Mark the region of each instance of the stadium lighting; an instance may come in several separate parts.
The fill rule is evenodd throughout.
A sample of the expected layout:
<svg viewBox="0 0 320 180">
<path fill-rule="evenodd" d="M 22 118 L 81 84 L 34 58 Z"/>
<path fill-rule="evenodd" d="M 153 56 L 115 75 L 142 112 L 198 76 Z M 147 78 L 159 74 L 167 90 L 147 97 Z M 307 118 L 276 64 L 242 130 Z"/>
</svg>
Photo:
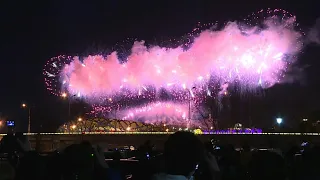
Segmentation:
<svg viewBox="0 0 320 180">
<path fill-rule="evenodd" d="M 276 118 L 277 125 L 278 123 L 280 125 L 282 123 L 283 119 L 281 118 Z"/>
</svg>

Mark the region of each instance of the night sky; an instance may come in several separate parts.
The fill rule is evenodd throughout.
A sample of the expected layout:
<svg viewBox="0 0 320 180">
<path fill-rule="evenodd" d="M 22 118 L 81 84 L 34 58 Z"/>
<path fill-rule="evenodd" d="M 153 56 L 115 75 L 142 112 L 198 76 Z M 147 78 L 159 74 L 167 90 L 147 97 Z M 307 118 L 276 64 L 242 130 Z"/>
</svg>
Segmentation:
<svg viewBox="0 0 320 180">
<path fill-rule="evenodd" d="M 5 0 L 0 2 L 0 16 L 1 32 L 0 39 L 1 45 L 0 52 L 0 80 L 1 84 L 0 95 L 0 110 L 2 117 L 16 120 L 18 130 L 26 130 L 27 120 L 27 112 L 20 108 L 23 101 L 33 106 L 31 131 L 53 131 L 62 123 L 67 112 L 67 103 L 58 97 L 51 96 L 45 89 L 42 73 L 43 66 L 48 59 L 61 54 L 74 55 L 89 54 L 93 52 L 99 52 L 112 47 L 115 43 L 120 42 L 128 38 L 150 41 L 180 37 L 189 32 L 196 26 L 197 22 L 208 22 L 238 20 L 255 11 L 268 8 L 280 8 L 285 9 L 297 15 L 297 19 L 303 29 L 307 32 L 308 28 L 312 27 L 320 16 L 320 2 L 308 0 L 296 2 L 287 0 L 270 0 L 265 3 L 261 1 L 244 1 L 182 0 L 161 0 L 157 1 L 149 0 L 112 0 L 108 1 L 98 0 L 56 0 L 34 1 Z M 300 83 L 295 83 L 283 85 L 278 85 L 266 91 L 265 97 L 254 98 L 255 108 L 251 110 L 251 116 L 258 125 L 270 125 L 273 117 L 281 115 L 288 124 L 292 124 L 300 118 L 320 109 L 319 81 L 320 49 L 318 45 L 312 44 L 305 48 L 299 58 L 299 67 L 304 69 L 304 74 Z M 232 118 L 242 121 L 248 118 L 248 113 L 234 105 L 232 112 Z M 79 112 L 83 111 L 78 105 Z"/>
</svg>

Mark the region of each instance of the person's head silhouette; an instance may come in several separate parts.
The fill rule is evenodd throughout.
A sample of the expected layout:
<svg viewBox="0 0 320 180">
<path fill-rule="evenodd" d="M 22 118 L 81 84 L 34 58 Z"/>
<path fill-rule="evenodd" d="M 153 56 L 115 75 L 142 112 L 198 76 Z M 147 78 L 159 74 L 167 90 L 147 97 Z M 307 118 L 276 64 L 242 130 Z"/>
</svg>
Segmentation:
<svg viewBox="0 0 320 180">
<path fill-rule="evenodd" d="M 199 163 L 202 159 L 204 151 L 204 144 L 192 133 L 179 131 L 181 132 L 177 132 L 169 137 L 165 144 L 164 156 L 165 158 L 165 166 L 167 174 L 176 175 L 182 175 L 188 177 L 192 176 L 196 169 Z"/>
</svg>

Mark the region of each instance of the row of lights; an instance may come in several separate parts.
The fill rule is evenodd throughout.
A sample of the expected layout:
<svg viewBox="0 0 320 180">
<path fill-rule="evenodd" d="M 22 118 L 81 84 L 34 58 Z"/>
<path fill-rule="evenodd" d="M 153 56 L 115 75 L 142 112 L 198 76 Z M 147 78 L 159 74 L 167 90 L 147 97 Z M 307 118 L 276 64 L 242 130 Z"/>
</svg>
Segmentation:
<svg viewBox="0 0 320 180">
<path fill-rule="evenodd" d="M 276 121 L 279 125 L 282 124 L 283 120 L 282 118 L 276 118 Z M 131 131 L 131 127 L 127 127 L 126 129 L 127 131 Z M 74 129 L 76 128 L 76 125 L 72 125 L 71 128 Z M 309 120 L 307 119 L 303 119 L 303 122 L 307 122 Z M 82 118 L 78 118 L 78 121 L 81 122 L 82 120 Z M 169 132 L 169 129 L 168 128 L 164 131 Z M 190 129 L 188 128 L 184 129 L 187 131 Z M 179 128 L 179 131 L 183 130 L 181 129 L 183 128 Z M 166 127 L 166 124 L 162 125 L 165 127 Z M 1 127 L 1 123 L 2 123 L 0 120 L 0 125 Z M 174 130 L 175 128 L 176 127 L 171 128 Z M 209 128 L 212 129 L 213 129 L 213 127 Z"/>
</svg>

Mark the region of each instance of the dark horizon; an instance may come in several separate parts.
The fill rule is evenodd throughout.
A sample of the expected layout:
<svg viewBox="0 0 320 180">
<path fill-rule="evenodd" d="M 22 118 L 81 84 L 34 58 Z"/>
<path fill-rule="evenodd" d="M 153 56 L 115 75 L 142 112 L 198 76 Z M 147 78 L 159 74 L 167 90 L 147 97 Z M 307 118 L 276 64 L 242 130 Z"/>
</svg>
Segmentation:
<svg viewBox="0 0 320 180">
<path fill-rule="evenodd" d="M 205 23 L 218 21 L 223 22 L 234 20 L 240 20 L 247 15 L 260 9 L 273 8 L 282 8 L 296 15 L 301 28 L 307 33 L 315 24 L 320 15 L 318 9 L 320 2 L 304 1 L 303 5 L 299 3 L 295 4 L 286 0 L 262 2 L 248 0 L 239 2 L 235 1 L 216 3 L 202 0 L 196 1 L 189 0 L 172 2 L 167 0 L 156 3 L 144 0 L 134 1 L 118 1 L 114 0 L 106 1 L 66 1 L 60 0 L 40 2 L 12 0 L 3 2 L 0 8 L 2 29 L 1 38 L 2 45 L 1 52 L 2 56 L 0 68 L 2 85 L 1 94 L 0 112 L 2 116 L 16 121 L 18 130 L 27 131 L 27 111 L 21 108 L 21 103 L 26 103 L 35 107 L 31 111 L 32 124 L 31 131 L 55 131 L 57 127 L 63 123 L 68 111 L 68 106 L 67 102 L 58 97 L 52 96 L 45 90 L 42 72 L 44 64 L 52 57 L 64 54 L 69 55 L 87 55 L 92 53 L 107 52 L 117 43 L 130 38 L 135 38 L 153 43 L 155 40 L 160 43 L 162 39 L 167 39 L 181 37 L 189 32 L 200 22 Z M 316 44 L 308 44 L 298 58 L 298 67 L 304 69 L 301 81 L 278 85 L 266 90 L 264 95 L 253 98 L 254 105 L 250 105 L 250 110 L 245 105 L 249 103 L 247 99 L 236 100 L 230 113 L 231 117 L 237 121 L 246 121 L 250 115 L 257 124 L 266 125 L 272 124 L 276 116 L 282 116 L 288 124 L 293 124 L 316 111 L 320 111 L 319 101 L 320 97 L 319 93 L 320 82 L 318 77 L 320 52 L 320 46 Z M 84 111 L 82 102 L 73 106 L 74 115 Z"/>
</svg>

